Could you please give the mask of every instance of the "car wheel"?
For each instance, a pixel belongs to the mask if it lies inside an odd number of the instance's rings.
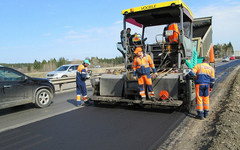
[[[64,78],[68,76],[64,75],[61,77]]]
[[[46,107],[50,105],[52,100],[52,97],[50,91],[46,89],[42,89],[38,91],[35,96],[35,105],[40,108]]]

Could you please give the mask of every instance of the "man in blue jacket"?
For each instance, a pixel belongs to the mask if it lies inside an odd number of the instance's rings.
[[[208,64],[209,62],[209,57],[206,57],[203,59],[203,63],[199,64],[196,65],[189,74],[191,76],[195,76],[196,95],[197,99],[197,111],[198,115],[196,117],[201,120],[207,117],[209,112],[210,107],[209,102],[209,100],[210,90],[211,92],[215,82],[215,70]]]
[[[76,75],[76,80],[77,96],[76,98],[77,102],[77,106],[84,105],[86,103],[88,103],[87,94],[86,84],[85,82],[87,78],[88,80],[87,73],[87,68],[89,64],[90,66],[90,64],[89,60],[84,60],[83,64],[78,66],[77,72]],[[81,100],[81,95],[83,96],[83,100]]]

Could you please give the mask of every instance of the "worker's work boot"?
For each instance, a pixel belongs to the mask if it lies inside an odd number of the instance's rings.
[[[194,118],[197,119],[203,120],[204,118],[205,117],[201,116],[198,115]]]
[[[91,105],[89,101],[89,100],[85,101],[84,102],[85,106],[90,106]]]
[[[204,118],[207,118],[208,116],[209,111],[205,110],[204,111]]]
[[[142,97],[141,100],[140,105],[144,105],[142,104],[146,101],[146,97]]]
[[[142,101],[146,101],[146,97],[142,97]]]
[[[81,101],[79,100],[76,101],[76,105],[77,107],[81,106]]]
[[[198,115],[194,118],[202,120],[204,119],[204,116],[203,111],[197,111],[197,113]]]

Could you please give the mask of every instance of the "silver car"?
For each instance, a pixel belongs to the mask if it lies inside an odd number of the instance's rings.
[[[229,62],[230,60],[231,59],[227,56],[225,56],[224,58],[223,56],[222,62]]]
[[[69,65],[65,65],[61,66],[54,71],[47,73],[46,78],[51,79],[56,79],[66,77],[75,77],[76,75],[77,69],[79,65],[80,64],[67,64]]]

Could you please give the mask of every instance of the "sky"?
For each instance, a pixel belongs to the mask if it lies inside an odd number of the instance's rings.
[[[100,0],[90,0],[86,1],[74,0],[1,0],[0,3],[0,63],[32,63],[35,61],[49,60],[53,58],[59,59],[61,57],[71,60],[79,59],[83,60],[87,57],[114,58],[122,54],[116,49],[116,43],[120,41],[120,32],[124,26],[122,25],[123,17],[121,11],[125,9],[156,3],[164,2],[167,0]],[[240,50],[239,38],[240,30],[240,0],[183,0],[192,11],[194,18],[213,16],[213,44],[221,44],[231,42],[233,46],[234,50]]]

